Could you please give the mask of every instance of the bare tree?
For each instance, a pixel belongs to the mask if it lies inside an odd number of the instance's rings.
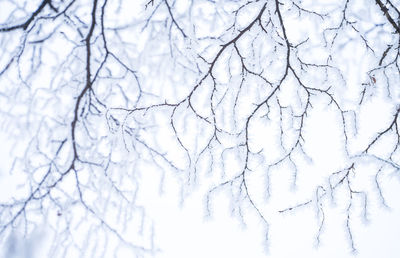
[[[245,222],[248,213],[256,214],[264,226],[265,242],[269,237],[269,218],[273,212],[286,213],[308,206],[316,211],[316,239],[318,243],[325,224],[327,202],[336,202],[345,212],[344,222],[351,250],[357,249],[352,224],[355,213],[361,212],[366,219],[370,203],[375,201],[387,206],[382,181],[383,174],[393,173],[398,176],[400,166],[399,153],[400,18],[399,1],[318,1],[284,0],[247,1],[169,0],[134,1],[92,0],[55,0],[23,1],[11,0],[0,3],[0,92],[1,128],[13,146],[8,160],[9,173],[3,175],[12,190],[2,198],[0,206],[0,233],[3,245],[16,231],[28,235],[41,223],[47,223],[53,229],[50,256],[106,256],[127,247],[138,257],[157,252],[151,218],[146,217],[146,203],[141,197],[144,190],[141,176],[151,170],[159,173],[154,182],[162,193],[165,179],[171,177],[178,179],[182,201],[199,185],[205,186],[205,210],[211,214],[215,194],[227,193],[232,201],[232,213]],[[273,188],[283,177],[288,188]],[[295,194],[288,204],[281,197],[286,193]]]

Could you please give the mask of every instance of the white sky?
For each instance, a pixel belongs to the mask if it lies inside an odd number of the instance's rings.
[[[358,160],[356,172],[358,179],[354,189],[367,192],[367,221],[363,215],[362,199],[356,196],[349,214],[345,212],[348,199],[344,191],[339,191],[333,202],[328,198],[323,200],[325,220],[320,237],[320,244],[316,244],[320,219],[317,215],[317,206],[313,204],[282,214],[278,211],[298,204],[311,198],[318,185],[326,185],[326,175],[346,167],[348,160],[342,160],[340,128],[335,111],[331,106],[326,107],[327,99],[317,98],[304,131],[308,151],[314,157],[312,161],[297,156],[301,169],[298,175],[297,189],[292,187],[293,175],[288,164],[282,164],[270,170],[271,197],[266,200],[265,183],[265,172],[261,166],[255,166],[254,173],[249,173],[250,194],[267,219],[270,226],[265,225],[247,200],[239,205],[243,208],[244,220],[239,217],[228,188],[216,191],[211,200],[211,214],[207,214],[205,193],[223,177],[218,174],[207,173],[209,167],[199,166],[198,183],[188,188],[181,189],[182,177],[168,170],[162,183],[159,169],[155,165],[138,164],[140,172],[137,179],[140,186],[137,204],[145,207],[146,216],[143,238],[154,232],[154,246],[160,250],[144,257],[175,258],[263,257],[284,258],[300,257],[315,258],[359,257],[364,258],[400,258],[400,177],[397,172],[387,170],[379,179],[387,207],[383,205],[374,182],[376,166],[367,160]],[[28,135],[12,130],[19,127],[18,122],[0,112],[0,202],[8,201],[17,192],[24,188],[26,177],[9,173],[15,156],[23,157]],[[374,135],[368,135],[369,131],[375,132],[381,130],[390,116],[382,116],[391,112],[384,89],[379,89],[377,98],[367,103],[360,113],[360,137],[356,137],[352,149],[365,148],[365,143]],[[32,236],[25,238],[17,233],[10,238],[15,237],[15,257],[44,257],[53,247],[53,238],[45,223],[58,226],[55,215],[50,214],[33,232]],[[349,84],[359,85],[367,76],[365,71],[369,69],[370,55],[364,56],[358,45],[347,44],[345,52],[358,54],[353,59],[338,61],[338,65],[345,71],[345,76]],[[273,151],[276,147],[271,140],[274,129],[270,122],[261,121],[252,128],[254,137],[258,139],[254,144]],[[88,236],[88,256],[91,251],[102,248],[108,240],[102,231],[93,231]],[[301,36],[308,27],[316,24],[314,20],[305,20],[302,28],[287,29],[295,41],[301,41]],[[82,223],[72,224],[78,228],[75,238],[85,240],[86,232],[80,224],[96,223],[89,215]],[[346,216],[351,215],[350,226],[356,251],[351,253],[351,243],[346,226]],[[226,161],[227,171],[235,171],[238,160],[229,155]],[[117,250],[116,257],[130,257],[132,251],[122,245]],[[335,91],[343,97],[360,93],[344,87]],[[3,239],[0,254],[8,258],[10,243]],[[126,235],[136,241],[142,241],[135,230],[127,229]],[[288,27],[295,26],[296,17],[287,17]],[[115,154],[116,160],[130,154],[122,151]],[[142,41],[136,47],[143,51],[147,46]],[[384,151],[388,148],[386,142],[377,147]],[[142,72],[151,78],[151,73],[144,67]],[[188,131],[197,130],[197,124],[192,124]],[[223,77],[223,70],[219,79],[229,81],[229,76]],[[62,243],[62,236],[57,236],[55,243]],[[79,252],[73,253],[66,257],[80,256]],[[175,97],[176,91],[170,91],[168,96]],[[170,142],[165,141],[159,146],[169,146]],[[104,252],[106,257],[111,257],[113,253]],[[81,212],[79,216],[86,217],[87,213]],[[288,79],[289,88],[294,79]],[[184,140],[191,142],[190,134]],[[71,203],[71,209],[80,210]],[[268,241],[264,238],[268,228]],[[155,78],[158,84],[163,79]],[[158,138],[169,136],[158,134]],[[280,153],[273,153],[265,159]],[[135,9],[137,14],[141,13],[139,9]],[[314,53],[323,55],[323,51]],[[181,6],[183,11],[188,6]],[[248,22],[243,18],[243,25]],[[20,130],[29,131],[28,127]],[[110,136],[118,138],[119,134]]]

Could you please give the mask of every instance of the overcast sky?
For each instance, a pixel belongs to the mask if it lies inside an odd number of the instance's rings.
[[[38,257],[134,257],[187,258],[218,257],[327,258],[395,258],[400,257],[400,201],[399,148],[400,78],[398,36],[388,16],[400,17],[394,0],[386,17],[378,6],[379,0],[368,2],[348,1],[244,1],[81,1],[65,1],[29,1],[0,1],[0,256],[7,258]]]

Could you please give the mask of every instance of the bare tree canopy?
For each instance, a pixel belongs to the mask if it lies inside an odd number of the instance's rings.
[[[310,208],[315,215],[315,242],[319,244],[331,212],[327,212],[333,203],[339,212],[348,240],[348,251],[356,251],[357,247],[353,225],[361,217],[366,220],[372,207],[389,207],[384,185],[393,177],[399,179],[400,159],[400,0],[341,1],[283,0],[152,0],[148,1],[108,0],[3,0],[0,4],[0,124],[4,145],[13,147],[4,150],[0,178],[3,195],[0,201],[0,246],[8,246],[13,238],[35,234],[37,226],[45,224],[51,229],[51,246],[46,254],[50,257],[110,257],[125,249],[138,257],[157,254],[157,229],[148,213],[152,188],[160,196],[169,191],[175,192],[184,204],[194,192],[202,192],[205,216],[212,216],[217,196],[229,196],[231,213],[240,221],[259,220],[265,245],[273,238],[269,228],[275,216]]]

